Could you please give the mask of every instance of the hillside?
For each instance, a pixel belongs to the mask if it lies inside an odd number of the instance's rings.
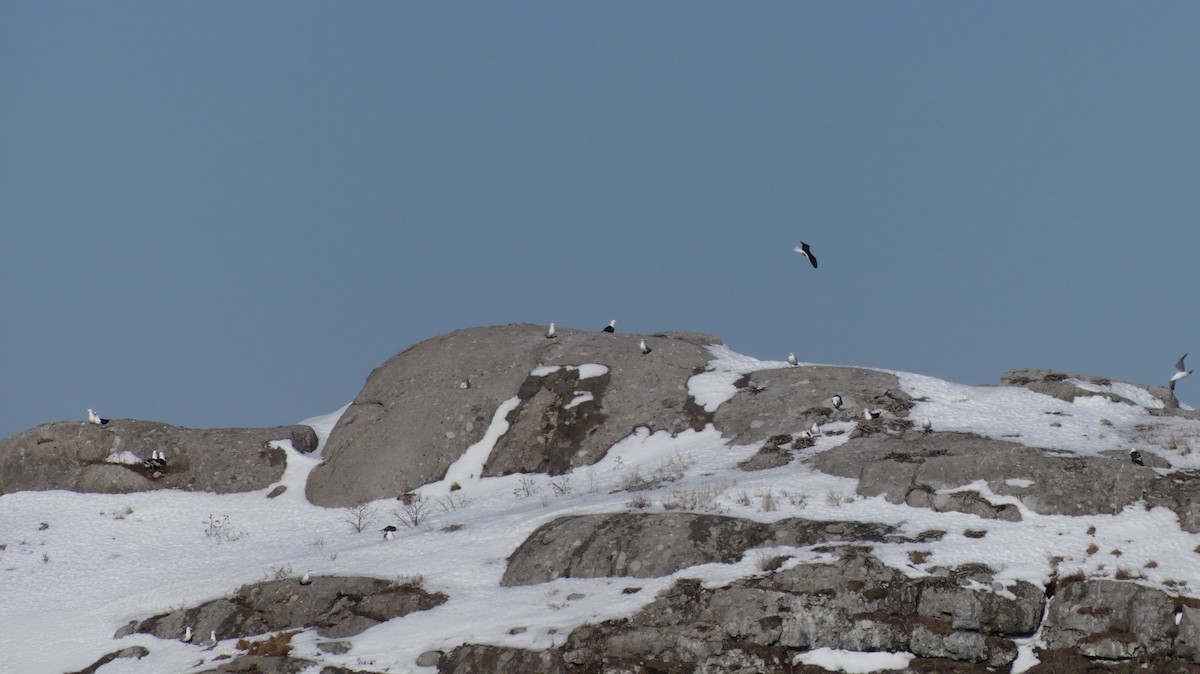
[[[755,360],[699,333],[610,334],[562,329],[548,340],[544,326],[514,325],[460,330],[407,348],[376,369],[354,401],[334,413],[277,429],[178,429],[146,421],[57,421],[0,441],[0,670],[17,672],[667,672],[918,671],[967,672],[1182,671],[1200,670],[1200,505],[1193,496],[1199,465],[1200,413],[1180,407],[1169,389],[1041,370],[1010,370],[996,386],[968,386],[910,373],[804,363]],[[142,465],[157,450],[167,453],[164,469]]]

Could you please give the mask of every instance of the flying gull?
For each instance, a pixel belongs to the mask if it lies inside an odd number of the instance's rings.
[[[1169,381],[1169,390],[1174,391],[1176,382],[1181,379],[1193,373],[1193,370],[1185,370],[1184,361],[1188,354],[1186,353],[1175,363],[1176,372]]]
[[[615,327],[617,323],[616,318],[610,321],[609,325],[602,329],[604,332],[611,333],[615,332]]]
[[[554,322],[551,322],[547,331],[545,335],[546,338],[556,338],[556,327]]]
[[[794,247],[795,252],[807,258],[815,270],[818,266],[817,260],[810,250],[809,245],[801,241],[799,246]]]
[[[787,358],[788,364],[792,366],[798,366],[798,361],[794,353],[790,352]]]

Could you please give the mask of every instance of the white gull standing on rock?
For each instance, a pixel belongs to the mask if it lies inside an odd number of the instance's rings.
[[[642,339],[639,344],[639,348],[643,354],[648,354],[653,350],[649,347],[644,339]]]
[[[103,418],[98,415],[95,411],[88,407],[87,411],[88,417],[88,421],[93,424],[98,425],[104,425],[109,423],[109,419]]]
[[[790,352],[786,360],[790,366],[798,366],[798,360],[795,355],[794,352]]]
[[[609,325],[603,328],[603,332],[611,333],[615,332],[615,327],[617,323],[616,318],[610,321]]]
[[[547,331],[545,335],[546,338],[556,338],[556,327],[554,322],[551,322]]]

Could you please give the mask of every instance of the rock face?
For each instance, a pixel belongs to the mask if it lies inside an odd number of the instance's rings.
[[[882,563],[861,546],[845,545],[828,548],[839,557],[836,563],[805,563],[779,569],[720,588],[704,588],[699,581],[681,580],[630,619],[580,627],[571,633],[563,647],[537,655],[493,647],[464,646],[446,655],[440,664],[440,672],[499,672],[503,664],[538,658],[539,672],[640,672],[645,665],[658,672],[721,672],[730,671],[789,672],[796,653],[822,647],[859,651],[909,651],[919,658],[992,668],[1005,667],[1016,658],[1015,638],[1031,635],[1038,628],[1046,601],[1042,589],[1024,581],[994,592],[991,571],[980,564],[942,570],[932,577],[911,578]],[[937,671],[971,671],[941,666]]]
[[[132,623],[117,632],[116,638],[137,632],[150,634],[163,639],[181,639],[188,628],[192,629],[192,641],[198,643],[213,631],[219,640],[241,638],[239,646],[248,653],[210,671],[283,673],[301,671],[316,664],[311,661],[287,657],[287,648],[272,648],[268,640],[249,641],[244,638],[275,632],[315,627],[319,636],[331,640],[320,644],[323,650],[337,652],[340,639],[355,635],[388,620],[441,605],[447,598],[444,594],[426,592],[418,584],[399,584],[368,577],[315,576],[307,586],[294,579],[282,579],[243,586],[235,595]],[[290,635],[284,634],[283,644],[290,640]]]
[[[794,433],[798,429],[807,429],[814,421],[822,425],[831,421],[859,421],[865,408],[884,411],[889,418],[904,418],[911,407],[910,397],[901,390],[898,379],[894,374],[859,368],[819,366],[757,370],[738,381],[739,392],[732,399],[722,404],[714,414],[714,425],[735,444],[752,444],[780,434]],[[833,409],[831,399],[836,393],[844,400],[840,409]]]
[[[686,567],[707,563],[731,563],[740,559],[747,549],[766,546],[803,546],[843,540],[882,541],[894,530],[891,526],[858,522],[821,522],[792,518],[772,523],[762,523],[734,517],[689,513],[637,514],[633,512],[561,518],[540,527],[511,555],[501,584],[510,586],[535,584],[565,577],[590,578],[612,576],[645,577],[664,576]]]
[[[297,451],[310,452],[317,448],[316,434],[308,425],[262,429],[190,429],[154,422],[121,419],[100,426],[81,421],[46,424],[0,441],[0,494],[29,490],[65,489],[82,492],[119,493],[169,488],[224,493],[255,490],[267,487],[281,477],[286,464],[285,451],[267,446],[272,440],[290,440]],[[149,459],[155,450],[167,454],[167,466],[158,472],[144,468],[138,459]],[[134,463],[119,463],[122,457]]]
[[[499,439],[483,472],[487,476],[534,470],[556,474],[600,460],[608,448],[639,426],[674,432],[702,427],[709,419],[688,397],[687,380],[712,360],[706,345],[720,343],[715,337],[691,333],[670,333],[648,336],[559,329],[556,339],[545,338],[545,327],[527,324],[461,330],[422,342],[399,353],[371,373],[363,389],[334,427],[324,450],[326,461],[311,473],[306,494],[313,503],[326,506],[347,506],[400,495],[414,487],[443,478],[447,468],[484,435],[501,403],[515,396],[520,402],[506,417],[510,429]],[[645,337],[653,351],[643,355],[637,345]],[[459,388],[463,379],[470,379],[470,388]],[[578,369],[593,363],[604,367]]]

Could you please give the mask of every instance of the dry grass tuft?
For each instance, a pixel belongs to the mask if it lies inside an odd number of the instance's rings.
[[[261,656],[280,657],[289,655],[292,648],[291,640],[294,635],[299,634],[301,630],[294,630],[276,634],[263,640],[251,641],[243,638],[238,641],[237,648],[246,651],[249,656]]]

